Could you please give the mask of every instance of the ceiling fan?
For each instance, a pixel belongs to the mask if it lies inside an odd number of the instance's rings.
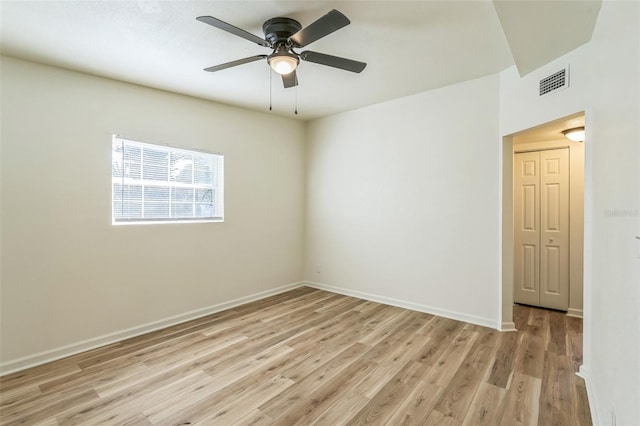
[[[261,46],[273,49],[271,55],[257,55],[206,68],[203,70],[213,72],[260,60],[265,59],[273,70],[282,76],[283,83],[285,88],[293,87],[298,85],[296,69],[301,60],[359,73],[366,67],[366,63],[344,58],[311,51],[296,52],[293,48],[302,48],[316,41],[349,24],[349,19],[339,11],[334,9],[305,28],[296,20],[285,17],[277,17],[267,20],[263,25],[264,39],[211,16],[200,16],[195,19],[255,43]]]

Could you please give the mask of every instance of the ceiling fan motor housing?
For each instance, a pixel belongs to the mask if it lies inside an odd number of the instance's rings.
[[[272,46],[276,47],[276,44],[286,43],[289,37],[301,30],[302,28],[301,24],[297,21],[293,19],[284,17],[275,17],[264,22],[263,27],[263,31],[265,35],[265,39],[270,42]]]

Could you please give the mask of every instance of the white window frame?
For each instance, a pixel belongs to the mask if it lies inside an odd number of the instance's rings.
[[[155,143],[143,142],[125,138],[114,134],[112,138],[111,179],[111,213],[112,225],[164,224],[224,222],[224,158],[223,154],[191,149],[184,149]],[[121,177],[115,176],[113,170],[117,160],[114,156],[114,150],[117,145],[124,146],[126,145],[140,147],[141,149],[148,148],[158,151],[183,155],[196,155],[208,157],[213,161],[213,180],[212,184],[183,183],[169,180],[171,179],[168,175],[166,180],[160,180],[144,179],[144,162],[141,157],[140,174],[140,179],[125,177],[124,171]],[[170,188],[182,188],[201,189],[212,189],[212,216],[196,217],[195,210],[197,203],[195,196],[191,203],[194,207],[194,217],[144,217],[144,186],[165,187]],[[115,205],[116,201],[115,194],[116,184],[129,186],[133,185],[141,187],[142,195],[141,203],[143,218],[116,218]],[[171,215],[173,205],[170,194],[169,201],[169,215]],[[123,166],[125,160],[121,160]],[[170,164],[166,170],[170,170]],[[192,165],[192,174],[194,169]]]

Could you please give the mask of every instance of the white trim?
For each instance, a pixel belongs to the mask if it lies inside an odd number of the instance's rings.
[[[85,340],[38,353],[6,362],[0,364],[0,376],[15,372],[73,355],[133,337],[171,326],[199,318],[244,304],[288,291],[306,285],[301,281],[242,297],[203,308],[194,310],[148,323]]]
[[[224,219],[220,218],[211,219],[181,220],[163,220],[163,219],[151,221],[147,220],[131,221],[116,221],[112,219],[112,225],[117,226],[142,225],[174,224],[180,224],[203,223],[224,223]]]
[[[570,317],[573,317],[582,319],[583,317],[583,311],[584,310],[580,309],[569,308],[566,315]]]
[[[516,327],[514,322],[510,321],[506,322],[502,322],[500,330],[502,332],[510,332],[517,331]]]
[[[321,283],[306,281],[304,285],[314,288],[363,299],[375,302],[407,309],[431,314],[447,318],[492,328],[500,330],[499,324],[496,320],[458,312],[452,311],[415,303],[359,291],[329,285]]]
[[[583,365],[582,364],[579,368],[579,371],[574,374],[582,378],[586,382],[587,379],[586,378],[588,374],[587,372],[587,368]]]
[[[591,412],[592,424],[596,425],[605,424],[600,417],[600,413],[596,402],[597,400],[596,392],[591,379],[591,373],[589,368],[584,365],[580,365],[579,372],[575,373],[575,374],[583,379],[585,383],[590,411]]]

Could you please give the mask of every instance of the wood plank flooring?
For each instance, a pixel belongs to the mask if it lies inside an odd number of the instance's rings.
[[[312,425],[383,425],[591,425],[591,420],[583,381],[574,374],[582,361],[582,321],[557,312],[515,305],[514,316],[518,332],[505,333],[452,320],[308,288],[302,288],[0,378],[0,425]]]

